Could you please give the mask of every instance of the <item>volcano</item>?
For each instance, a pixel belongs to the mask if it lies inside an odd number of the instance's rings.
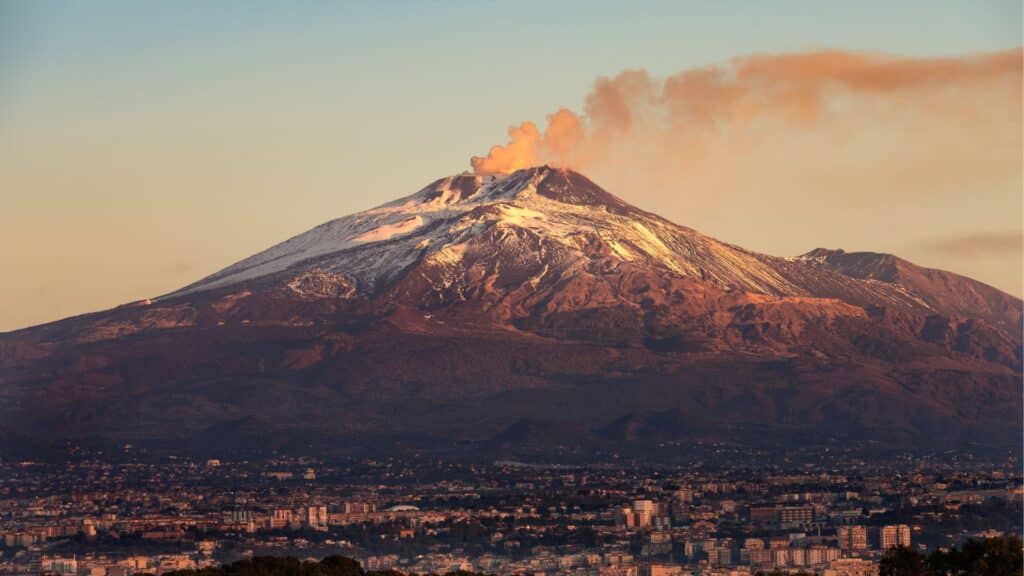
[[[187,453],[335,453],[463,449],[490,457],[523,451],[619,452],[659,445],[718,443],[778,448],[866,444],[895,449],[1020,449],[1022,301],[967,277],[921,267],[888,254],[819,249],[789,259],[765,255],[728,244],[630,205],[576,172],[541,165],[503,176],[461,174],[437,180],[410,196],[318,226],[165,296],[0,335],[0,442],[9,450],[80,443],[134,444]]]

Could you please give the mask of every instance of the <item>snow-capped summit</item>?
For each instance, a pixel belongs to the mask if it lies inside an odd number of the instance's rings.
[[[360,295],[369,295],[396,278],[416,261],[443,261],[449,263],[494,230],[506,231],[499,251],[527,258],[542,242],[548,252],[557,253],[564,267],[585,269],[598,256],[613,262],[641,263],[673,274],[720,283],[721,287],[773,294],[803,294],[807,292],[774,269],[772,259],[731,246],[633,207],[576,172],[541,166],[498,177],[461,174],[437,180],[416,193],[363,212],[332,220],[233,265],[169,296],[178,296],[257,280],[274,275],[296,276],[313,269],[347,277]]]
[[[640,438],[646,446],[669,440],[757,438],[849,438],[927,447],[1012,437],[1020,427],[1021,301],[966,277],[919,267],[891,255],[820,249],[789,259],[744,250],[632,206],[576,172],[540,166],[497,177],[460,174],[439,179],[409,196],[325,223],[167,296],[0,336],[0,422],[33,437],[56,439],[86,434],[121,441],[193,442],[199,451],[228,436],[232,445],[266,449],[267,437],[306,447],[308,438],[329,438],[327,450],[429,437],[444,439],[519,438],[517,430],[578,428],[598,446],[627,427],[667,436]]]
[[[632,206],[577,172],[540,165],[502,176],[483,176],[464,173],[440,179],[414,193],[366,211],[333,220],[245,259],[164,298],[173,298],[210,290],[252,284],[302,287],[309,273],[340,288],[334,289],[350,298],[369,299],[411,275],[428,280],[435,294],[420,294],[429,300],[444,301],[460,297],[480,281],[489,286],[526,286],[535,291],[547,284],[588,277],[603,284],[628,269],[701,282],[727,292],[737,291],[777,296],[838,298],[860,305],[880,301],[906,308],[928,308],[928,304],[894,284],[882,282],[857,282],[825,267],[814,266],[816,259],[783,259],[755,253],[720,241]]]
[[[520,227],[564,239],[577,231],[573,227],[600,229],[608,214],[628,215],[632,211],[641,214],[577,173],[541,166],[501,176],[483,176],[464,173],[440,179],[415,193],[366,211],[333,220],[237,263],[170,296],[177,296],[253,280],[288,270],[299,271],[312,266],[355,278],[362,290],[372,290],[383,281],[392,279],[414,260],[448,251],[476,233],[491,226]],[[648,233],[638,224],[639,234]]]
[[[494,298],[495,285],[507,290],[525,287],[534,292],[574,279],[606,284],[627,270],[641,270],[666,277],[697,281],[723,291],[762,294],[775,297],[833,298],[859,306],[880,305],[923,313],[963,314],[967,309],[981,310],[987,320],[1012,326],[1020,320],[1001,299],[1003,294],[987,287],[970,290],[985,293],[964,304],[945,296],[930,297],[924,284],[900,282],[899,274],[863,274],[864,267],[902,261],[891,256],[817,249],[795,258],[780,258],[752,252],[720,241],[630,205],[577,172],[544,165],[494,177],[463,173],[439,179],[414,193],[369,210],[332,220],[243,260],[163,298],[174,298],[211,290],[254,285],[287,286],[298,293],[317,285],[314,294],[324,293],[365,300],[414,279],[426,280],[430,289],[417,288],[420,299],[442,302],[461,298],[480,284]]]

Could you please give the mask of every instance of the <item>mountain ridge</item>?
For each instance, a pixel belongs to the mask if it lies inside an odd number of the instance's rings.
[[[412,194],[372,209],[326,222],[167,295],[105,311],[0,335],[0,415],[12,428],[45,442],[91,436],[191,450],[215,434],[230,434],[257,450],[267,437],[253,428],[266,421],[294,440],[280,446],[309,445],[311,437],[344,451],[356,440],[384,450],[400,437],[451,438],[503,450],[524,449],[552,430],[593,448],[674,436],[738,442],[799,438],[809,429],[828,437],[878,441],[880,434],[903,446],[1013,445],[1011,432],[1020,419],[1020,300],[965,277],[917,266],[891,256],[817,250],[789,259],[748,251],[633,207],[576,172],[543,166],[496,178],[462,174],[439,179]]]
[[[634,208],[619,198],[606,192],[578,173],[544,166],[519,171],[505,178],[476,176],[464,173],[437,180],[414,194],[357,214],[332,220],[260,253],[245,259],[189,286],[165,296],[170,297],[216,286],[250,279],[254,269],[265,268],[263,275],[277,271],[278,266],[296,263],[297,253],[305,260],[357,249],[373,242],[385,242],[436,230],[456,216],[490,211],[498,216],[497,221],[517,216],[510,210],[503,214],[501,209],[519,206],[518,198],[531,188],[544,198],[568,200],[562,204],[599,207],[612,213],[646,217],[669,226],[676,227],[690,235],[759,259],[779,259],[715,240],[689,228],[673,223],[654,214]],[[800,287],[790,278],[768,272],[771,282],[766,286],[748,282],[740,288],[779,295],[811,295],[815,290]],[[831,258],[821,262],[809,256],[816,250],[791,260],[819,263],[845,276],[870,280],[879,278],[852,274],[840,267],[831,266]],[[838,253],[882,260],[896,258],[890,255],[862,252]],[[1013,297],[965,277],[958,277],[1005,297]],[[299,250],[275,254],[275,250],[285,249],[299,243]],[[914,267],[934,274],[953,275],[944,271]],[[893,292],[888,297],[907,300],[906,295]],[[705,270],[695,268],[685,271],[690,274],[703,274]],[[424,204],[445,209],[431,211],[422,209]],[[922,304],[911,296],[906,305]],[[898,282],[884,281],[888,284],[906,288]],[[461,212],[452,206],[469,206]],[[397,273],[385,274],[388,280]],[[749,267],[754,263],[748,260],[745,264]],[[424,216],[432,220],[425,223]],[[369,221],[369,226],[359,220]]]

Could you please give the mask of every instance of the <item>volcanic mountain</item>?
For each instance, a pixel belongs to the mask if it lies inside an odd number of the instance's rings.
[[[433,451],[460,446],[494,455],[525,450],[620,450],[666,443],[756,443],[786,448],[867,441],[879,446],[918,449],[963,448],[1019,449],[1022,301],[969,278],[917,266],[890,255],[818,249],[792,259],[767,256],[722,242],[629,205],[576,172],[543,166],[495,177],[463,174],[440,179],[409,196],[367,211],[332,220],[163,297],[0,335],[0,438],[10,447],[89,441],[159,446],[184,452],[271,451],[386,451],[402,445]]]

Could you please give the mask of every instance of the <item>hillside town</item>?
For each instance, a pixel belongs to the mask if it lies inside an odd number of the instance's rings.
[[[602,576],[687,575],[740,576],[775,571],[833,576],[875,576],[884,550],[899,546],[922,552],[956,546],[969,539],[1021,534],[1022,480],[1019,464],[1012,458],[1000,462],[906,455],[881,465],[847,457],[816,465],[784,463],[752,469],[722,463],[679,465],[558,465],[503,461],[481,464],[410,458],[328,462],[306,457],[256,461],[121,458],[116,464],[91,455],[73,463],[3,462],[0,467],[0,575],[125,576],[201,568],[256,556],[291,556],[317,559],[337,553],[358,559],[367,570],[394,570],[405,573],[442,573],[459,570],[498,574]]]

